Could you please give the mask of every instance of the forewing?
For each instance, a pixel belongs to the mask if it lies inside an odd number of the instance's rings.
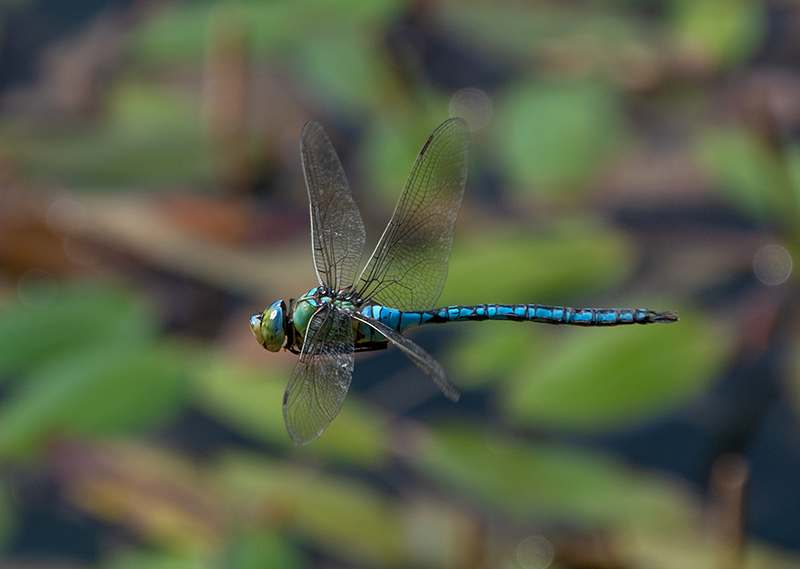
[[[352,318],[364,323],[375,329],[406,354],[422,371],[428,375],[441,390],[445,396],[454,401],[458,401],[460,395],[456,387],[446,377],[444,371],[439,362],[415,343],[388,326],[377,320],[360,313],[353,313]]]
[[[438,127],[425,144],[414,164],[393,215],[359,281],[359,293],[362,298],[383,305],[408,311],[424,310],[432,308],[440,295],[446,279],[454,225],[460,208],[467,174],[468,143],[468,129],[464,119],[452,118]]]
[[[363,254],[365,240],[365,229],[360,213],[353,199],[339,159],[330,140],[321,125],[311,120],[303,128],[301,139],[301,155],[310,203],[311,231],[314,263],[319,283],[337,291],[354,283]]]
[[[290,378],[284,398],[283,410],[286,427],[291,438],[296,445],[308,444],[319,436],[340,411],[351,382],[354,365],[354,351],[352,322],[349,314],[324,304],[311,318],[299,360]]]

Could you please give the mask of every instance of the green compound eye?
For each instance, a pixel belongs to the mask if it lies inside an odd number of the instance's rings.
[[[295,328],[304,336],[311,318],[318,308],[313,300],[308,299],[306,300],[300,300],[295,307],[293,318]]]
[[[253,333],[260,344],[266,349],[273,352],[278,352],[283,345],[285,338],[284,321],[285,303],[282,301],[276,301],[271,305],[261,314],[252,316],[250,320],[250,326]]]

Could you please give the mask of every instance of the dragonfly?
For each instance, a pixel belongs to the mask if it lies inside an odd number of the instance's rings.
[[[503,320],[586,326],[610,326],[630,324],[670,323],[677,320],[677,313],[638,309],[573,308],[535,304],[489,304],[435,307],[446,280],[454,227],[464,192],[467,175],[469,128],[462,118],[451,118],[435,129],[416,158],[392,216],[366,266],[358,273],[365,246],[365,227],[333,145],[319,122],[311,121],[304,126],[301,137],[301,159],[310,202],[312,253],[318,285],[297,299],[279,300],[250,318],[250,326],[258,342],[268,351],[277,352],[282,348],[299,355],[283,398],[283,415],[290,438],[297,445],[307,444],[320,436],[341,409],[350,387],[356,353],[384,349],[390,344],[400,349],[454,402],[460,397],[438,361],[402,333],[419,325],[464,321]]]

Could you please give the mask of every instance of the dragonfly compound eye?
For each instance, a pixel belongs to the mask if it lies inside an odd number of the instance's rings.
[[[284,322],[284,312],[285,306],[283,301],[276,301],[265,310],[263,314],[253,316],[250,321],[251,328],[256,338],[263,347],[270,351],[277,352],[282,348],[285,339]]]

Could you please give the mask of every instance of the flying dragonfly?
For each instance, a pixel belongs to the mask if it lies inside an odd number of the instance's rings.
[[[283,413],[288,432],[295,445],[310,443],[320,435],[340,411],[351,383],[356,352],[380,350],[391,344],[403,351],[454,402],[460,397],[457,389],[446,377],[440,363],[402,333],[410,328],[427,324],[477,320],[510,320],[586,326],[663,323],[676,322],[677,313],[638,309],[571,308],[536,304],[488,304],[434,308],[445,283],[455,224],[465,189],[469,141],[467,122],[455,117],[441,124],[426,141],[413,166],[390,221],[366,266],[358,273],[365,246],[365,227],[332,143],[319,123],[311,121],[304,126],[301,137],[301,157],[309,196],[313,257],[318,285],[287,306],[283,300],[276,301],[261,313],[251,317],[250,326],[258,342],[269,351],[287,350],[300,355],[284,394]]]

